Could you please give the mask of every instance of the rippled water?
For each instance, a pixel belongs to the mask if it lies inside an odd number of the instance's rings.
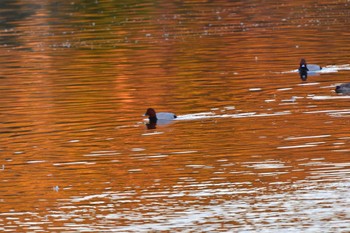
[[[350,1],[160,1],[23,1],[5,0],[1,2],[0,29],[0,230],[4,232],[147,232],[151,231],[198,232],[350,232],[350,197],[349,96],[334,93],[335,86],[350,81],[350,33]],[[171,123],[148,130],[142,115],[148,107],[177,113],[178,118]],[[324,69],[309,76],[305,82],[300,79],[296,69],[302,56],[311,64],[319,64]]]

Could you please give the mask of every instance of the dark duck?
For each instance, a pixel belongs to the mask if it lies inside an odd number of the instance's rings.
[[[337,93],[350,94],[350,83],[344,83],[346,84],[342,84],[338,86],[336,86],[335,91]]]

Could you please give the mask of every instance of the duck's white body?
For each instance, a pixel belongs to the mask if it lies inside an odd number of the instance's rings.
[[[158,120],[172,120],[176,118],[176,115],[174,113],[166,112],[158,112],[160,113],[156,113],[156,116]]]
[[[314,64],[309,64],[307,65],[308,71],[309,72],[316,72],[321,70],[323,68],[321,66]]]

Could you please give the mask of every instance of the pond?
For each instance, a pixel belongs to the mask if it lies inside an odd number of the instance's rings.
[[[350,2],[345,0],[336,2],[307,0],[301,1],[195,1],[111,0],[33,1],[5,0],[1,2],[0,29],[0,230],[4,232],[282,232],[350,232],[349,210],[350,206],[350,132],[350,95],[335,93],[335,86],[350,81]],[[174,112],[178,117],[170,122],[147,127],[145,112],[150,107],[159,112]],[[309,63],[321,65],[323,69],[301,80],[297,71],[301,57]]]

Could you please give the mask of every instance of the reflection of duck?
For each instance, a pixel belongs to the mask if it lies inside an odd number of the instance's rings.
[[[155,129],[157,124],[166,124],[178,117],[173,113],[166,112],[162,112],[156,113],[156,111],[152,108],[148,108],[145,114],[145,116],[149,116],[149,123],[147,124],[147,128],[150,129]]]
[[[300,62],[300,65],[298,70],[300,75],[300,78],[304,81],[308,80],[307,79],[308,74],[311,73],[316,72],[322,69],[322,67],[318,65],[312,64],[307,65],[306,61],[303,57]]]
[[[350,94],[350,83],[344,83],[346,84],[342,84],[338,86],[336,86],[336,90],[335,88],[336,93],[343,93]]]

